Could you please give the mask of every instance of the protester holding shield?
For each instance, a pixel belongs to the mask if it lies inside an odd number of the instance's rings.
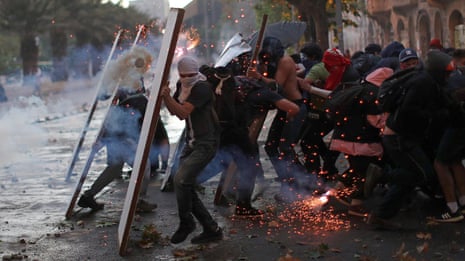
[[[101,100],[109,97],[108,93],[112,93],[108,88],[113,84],[118,88],[112,102],[113,104],[104,122],[103,131],[101,137],[94,146],[93,150],[106,146],[107,152],[107,166],[91,186],[89,190],[86,190],[80,198],[77,204],[81,207],[96,210],[103,209],[104,204],[95,201],[94,197],[105,187],[116,178],[121,175],[121,171],[125,162],[132,165],[138,141],[144,115],[147,103],[147,99],[144,94],[145,90],[141,77],[147,70],[151,62],[152,57],[145,48],[137,47],[119,57],[111,66],[109,71],[111,72],[104,81],[107,88],[100,93]],[[142,212],[148,212],[156,208],[156,204],[151,204],[141,198],[138,203],[138,210]],[[146,194],[148,184],[150,177],[150,162],[147,167],[145,178],[143,184],[142,195]],[[121,79],[116,81],[114,79]]]
[[[197,60],[189,56],[183,56],[178,63],[178,70],[180,78],[174,98],[170,96],[170,90],[168,86],[162,86],[161,95],[168,110],[182,120],[186,120],[186,145],[181,153],[180,164],[174,178],[174,185],[180,222],[179,227],[171,238],[171,242],[175,244],[183,242],[195,229],[196,225],[194,217],[199,221],[203,228],[203,232],[190,241],[195,244],[205,243],[222,239],[222,230],[203,204],[195,190],[196,178],[215,155],[219,146],[220,129],[217,115],[214,108],[214,95],[209,83],[205,81],[205,76],[199,73],[199,66]]]

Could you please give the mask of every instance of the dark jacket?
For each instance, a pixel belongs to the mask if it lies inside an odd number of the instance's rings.
[[[427,71],[423,70],[407,81],[405,85],[408,86],[408,90],[400,107],[394,112],[390,114],[387,120],[386,125],[393,130],[399,135],[413,141],[417,141],[421,142],[425,139],[431,139],[437,131],[435,128],[442,126],[448,121],[448,113],[446,107],[446,99],[444,89]]]
[[[363,90],[353,101],[351,105],[344,111],[339,112],[339,116],[335,118],[335,125],[332,138],[353,142],[368,143],[381,142],[380,131],[379,129],[371,125],[367,120],[367,115],[376,115],[381,113],[376,104],[376,99],[379,87],[365,81],[363,84]]]

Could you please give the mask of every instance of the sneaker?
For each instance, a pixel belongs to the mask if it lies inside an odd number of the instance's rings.
[[[264,214],[264,212],[251,206],[241,206],[237,205],[235,209],[235,215],[240,216],[248,217],[255,216],[260,216]]]
[[[457,211],[454,213],[453,213],[448,210],[446,212],[435,217],[434,216],[434,221],[443,223],[452,222],[458,222],[464,219],[464,217],[461,211]]]
[[[90,208],[93,210],[102,210],[104,207],[104,205],[105,204],[96,202],[94,198],[91,196],[90,196],[83,194],[80,198],[77,204],[81,207],[84,208]]]
[[[194,244],[203,244],[221,240],[223,237],[223,231],[221,227],[216,227],[218,228],[214,231],[207,231],[209,230],[203,232],[199,235],[192,238],[191,243]]]
[[[155,209],[157,208],[157,204],[153,204],[146,201],[142,199],[140,199],[137,204],[136,211],[137,212],[142,213],[146,213],[151,212]]]
[[[176,244],[183,242],[187,237],[187,236],[195,230],[195,223],[193,220],[191,224],[185,225],[181,224],[177,230],[173,235],[170,240],[171,243]]]
[[[366,171],[366,176],[364,184],[364,196],[367,198],[371,196],[376,185],[377,185],[383,174],[383,169],[377,165],[372,163],[370,163]]]

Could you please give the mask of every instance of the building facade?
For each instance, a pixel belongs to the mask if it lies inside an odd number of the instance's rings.
[[[429,48],[429,43],[432,38],[439,38],[444,47],[465,48],[465,43],[463,42],[465,5],[465,0],[367,0],[367,9],[369,17],[378,24],[372,24],[368,26],[368,31],[369,35],[379,35],[381,44],[385,45],[394,40],[401,42],[407,47],[416,49],[421,56],[425,55]]]

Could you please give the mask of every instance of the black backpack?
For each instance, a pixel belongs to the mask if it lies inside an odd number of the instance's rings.
[[[401,70],[395,73],[390,77],[383,81],[380,87],[377,98],[378,102],[378,106],[382,112],[388,112],[392,113],[401,105],[406,94],[409,88],[407,82],[411,77],[419,72],[416,68],[408,68],[410,69]]]
[[[329,118],[336,119],[343,116],[347,114],[347,112],[351,110],[353,104],[360,99],[365,88],[365,84],[360,84],[352,86],[345,88],[337,89],[330,94],[324,103],[323,107]]]

